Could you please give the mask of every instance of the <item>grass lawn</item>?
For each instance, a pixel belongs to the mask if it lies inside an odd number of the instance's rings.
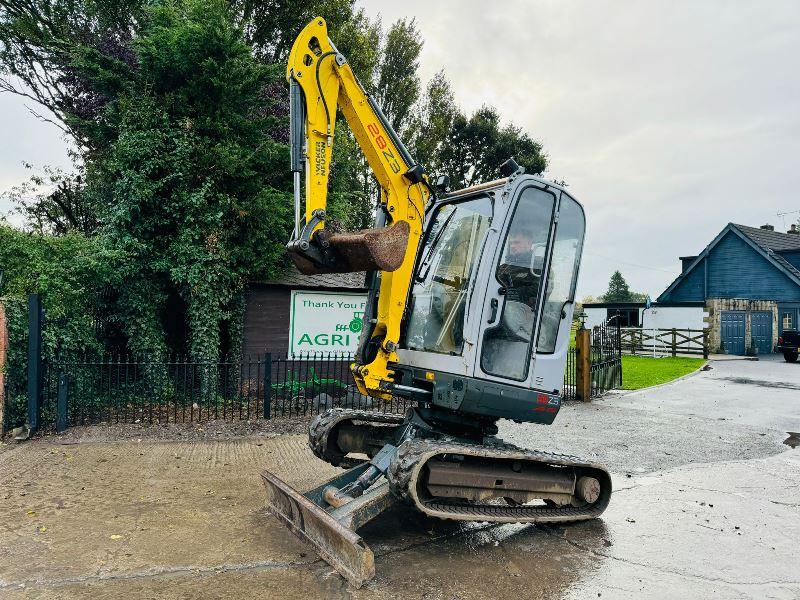
[[[699,368],[705,361],[701,358],[669,357],[658,358],[622,355],[623,389],[633,390],[661,384],[674,380]]]

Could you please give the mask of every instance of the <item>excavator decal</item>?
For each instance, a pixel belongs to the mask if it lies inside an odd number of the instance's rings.
[[[387,143],[384,137],[380,134],[380,130],[376,124],[373,123],[368,125],[367,129],[372,135],[379,149],[382,150],[382,154],[387,161],[392,172],[396,174],[400,173],[401,168],[396,156],[392,153],[391,149],[387,149]]]

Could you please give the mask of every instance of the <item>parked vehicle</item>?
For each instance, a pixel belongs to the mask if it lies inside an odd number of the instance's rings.
[[[380,400],[406,399],[414,404],[404,416],[336,407],[319,414],[309,426],[309,445],[317,457],[335,466],[352,466],[304,495],[267,470],[262,472],[269,510],[358,588],[375,575],[374,554],[355,531],[400,500],[428,516],[446,520],[506,523],[559,523],[595,519],[607,508],[611,495],[611,475],[597,462],[514,447],[496,438],[499,418],[550,425],[559,411],[585,224],[582,206],[557,185],[526,174],[512,158],[498,167],[503,178],[448,193],[448,179],[442,175],[434,188],[422,166],[417,164],[376,102],[359,83],[348,62],[329,39],[325,20],[317,17],[300,32],[289,57],[290,155],[294,182],[295,228],[287,253],[305,275],[369,271],[369,291],[363,319],[348,326],[362,331],[351,372],[360,394]],[[328,182],[339,107],[382,190],[374,228],[348,233],[326,223]],[[305,190],[305,220],[301,214],[301,191]]]
[[[779,338],[777,347],[778,351],[782,352],[786,361],[793,363],[797,361],[800,348],[800,331],[794,330],[785,330]]]

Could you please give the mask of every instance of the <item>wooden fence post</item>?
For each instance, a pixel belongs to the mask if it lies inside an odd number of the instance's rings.
[[[5,388],[5,380],[4,371],[7,358],[8,342],[6,316],[4,306],[0,299],[0,437],[5,433],[5,409],[6,405]]]
[[[590,330],[583,328],[576,331],[576,398],[584,402],[591,402],[591,353]]]
[[[675,328],[671,328],[671,353],[672,357],[675,357],[677,353],[677,342],[676,337],[677,333]]]
[[[703,333],[703,358],[708,360],[709,354],[709,330],[704,328]]]

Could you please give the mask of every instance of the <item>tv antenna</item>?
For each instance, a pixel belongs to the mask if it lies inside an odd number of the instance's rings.
[[[796,210],[781,212],[777,212],[776,215],[781,218],[782,222],[783,229],[787,229],[786,228],[785,216],[791,214],[800,213],[800,209]]]

